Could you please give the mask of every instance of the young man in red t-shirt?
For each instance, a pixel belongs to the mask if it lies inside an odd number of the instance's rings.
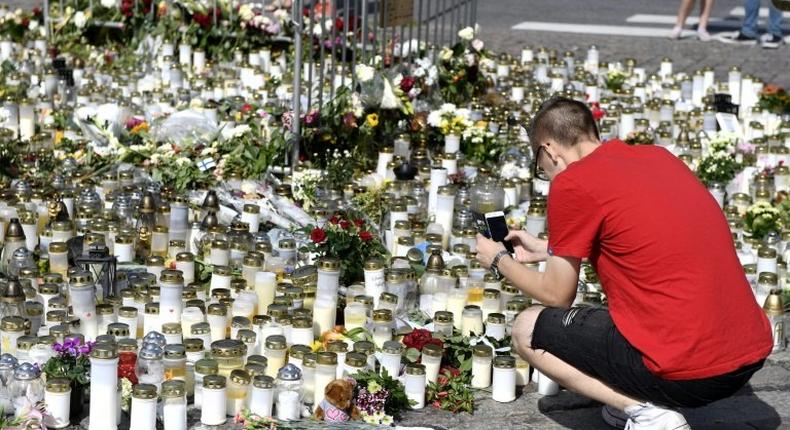
[[[510,280],[524,293],[547,307],[533,306],[519,315],[513,329],[513,344],[523,358],[564,387],[604,403],[603,418],[612,425],[631,423],[631,429],[689,429],[684,416],[669,408],[701,406],[734,394],[761,368],[773,345],[768,320],[755,300],[736,253],[726,219],[712,196],[682,161],[663,148],[654,146],[630,146],[616,140],[601,144],[592,114],[585,104],[561,97],[546,101],[534,118],[530,133],[536,174],[552,181],[548,201],[548,243],[521,231],[512,231],[507,238],[516,246],[512,257],[500,243],[478,236],[476,258]],[[586,258],[596,267],[609,307],[570,307],[576,295],[581,260]],[[546,260],[544,273],[529,270],[520,263]]]

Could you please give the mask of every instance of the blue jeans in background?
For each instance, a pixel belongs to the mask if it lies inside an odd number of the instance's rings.
[[[761,0],[745,0],[745,15],[741,31],[741,33],[748,37],[757,38],[758,34],[757,25]],[[782,38],[782,12],[776,8],[770,0],[768,1],[769,9],[768,33]]]

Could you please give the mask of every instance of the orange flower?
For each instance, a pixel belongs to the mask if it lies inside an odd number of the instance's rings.
[[[762,91],[763,95],[775,95],[784,91],[780,86],[773,84],[767,84],[769,85],[765,85]]]

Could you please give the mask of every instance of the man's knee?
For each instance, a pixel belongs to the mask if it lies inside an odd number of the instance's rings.
[[[527,354],[532,351],[532,337],[536,322],[541,311],[545,309],[543,306],[532,306],[518,314],[513,324],[512,335],[513,346],[518,353],[523,357]]]

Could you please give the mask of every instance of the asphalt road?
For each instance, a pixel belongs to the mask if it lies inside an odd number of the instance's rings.
[[[730,66],[738,65],[747,73],[751,73],[764,80],[790,89],[790,37],[785,38],[786,43],[777,50],[769,50],[756,46],[741,46],[727,45],[718,41],[702,42],[696,40],[694,20],[698,15],[698,7],[694,9],[686,27],[690,36],[678,41],[671,41],[666,37],[673,26],[680,0],[583,0],[480,0],[477,14],[482,37],[492,49],[518,54],[523,46],[544,47],[561,51],[571,50],[583,58],[589,44],[596,44],[601,52],[601,61],[617,61],[632,57],[650,70],[656,70],[662,57],[671,57],[675,63],[675,70],[691,72],[708,65],[716,69],[717,79],[726,79],[726,73]],[[738,30],[743,16],[743,0],[717,0],[714,5],[708,30],[714,35]],[[785,13],[784,26],[785,36],[790,35],[790,14]],[[769,0],[763,0],[762,7],[767,8]]]

